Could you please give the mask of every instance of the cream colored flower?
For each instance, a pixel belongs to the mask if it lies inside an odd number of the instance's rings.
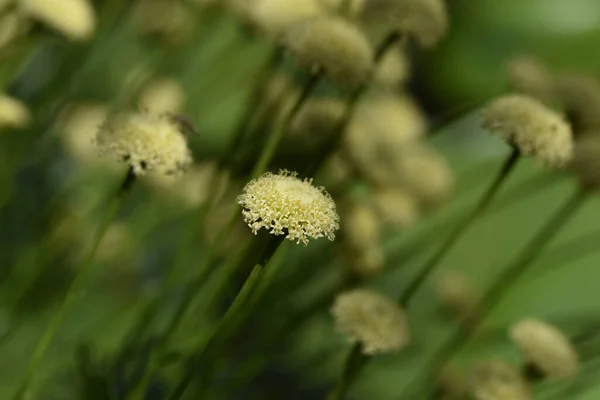
[[[185,100],[185,95],[184,90],[178,82],[169,78],[158,78],[148,83],[143,90],[139,97],[138,103],[140,108],[155,113],[175,113],[180,112]]]
[[[581,74],[566,74],[557,77],[556,86],[556,91],[560,99],[566,108],[569,119],[573,125],[573,130],[578,134],[588,130],[596,131],[600,130],[600,81],[597,76]]]
[[[574,347],[568,338],[559,330],[555,327],[542,321],[535,319],[524,319],[511,327],[510,334],[511,339],[519,348],[529,362],[547,377],[553,379],[567,379],[572,377],[577,374],[579,367],[579,357]]]
[[[285,46],[293,55],[299,63],[314,70],[322,68],[327,76],[334,82],[341,85],[355,86],[366,80],[372,67],[373,61],[373,49],[364,34],[355,26],[340,18],[322,16],[300,20],[293,24],[287,29],[282,38]]]
[[[294,23],[310,17],[318,16],[323,13],[323,9],[317,0],[304,0],[300,1],[294,0],[254,0],[255,4],[250,9],[250,17],[258,28],[268,35],[276,37],[285,31],[290,26]]]
[[[410,76],[411,70],[411,66],[410,61],[403,46],[394,46],[390,49],[389,49],[377,67],[373,79],[373,84],[374,86],[383,90],[389,90],[396,91],[407,81]]]
[[[463,274],[453,271],[447,271],[440,274],[435,281],[435,289],[437,294],[448,308],[455,312],[459,318],[469,317],[475,309],[479,295],[474,285],[468,277]]]
[[[364,201],[355,201],[345,208],[343,214],[342,227],[344,239],[352,248],[364,248],[369,247],[380,242],[380,236],[381,226],[378,217],[373,208],[370,204]]]
[[[551,167],[559,167],[564,165],[572,158],[573,148],[572,132],[568,123],[558,114],[533,98],[516,94],[512,94],[497,98],[487,105],[483,111],[483,127],[500,135],[504,140],[513,145],[524,155],[530,155],[538,162]]]
[[[109,116],[101,126],[96,135],[95,140],[101,155],[110,155],[118,161],[128,164],[136,175],[143,175],[150,171],[168,175],[181,173],[189,167],[192,161],[191,153],[187,145],[187,140],[177,124],[168,116],[137,112],[132,113],[117,113]]]
[[[182,2],[174,0],[139,0],[135,5],[133,9],[134,20],[141,33],[151,35],[155,35],[170,44],[178,45],[191,37],[195,29],[196,23],[195,14]]]
[[[31,24],[29,20],[18,11],[8,11],[4,12],[1,10],[2,6],[0,3],[0,50],[10,45],[29,30]]]
[[[325,144],[332,135],[338,133],[341,120],[344,116],[346,109],[346,104],[338,98],[330,97],[313,98],[304,105],[292,122],[288,132],[288,140],[292,142],[296,148],[301,147],[310,151],[316,151]]]
[[[600,130],[599,133],[588,135],[577,140],[573,159],[569,165],[569,170],[575,174],[583,188],[591,190],[596,190],[600,189]]]
[[[334,232],[339,229],[338,218],[334,201],[322,187],[314,187],[311,179],[298,179],[297,174],[283,170],[278,174],[266,173],[260,177],[249,182],[245,187],[242,195],[238,196],[237,202],[243,207],[242,215],[245,221],[255,234],[262,228],[268,229],[270,233],[276,235],[286,235],[287,239],[308,245],[309,239],[326,237],[330,240],[334,240],[335,236]]]
[[[397,229],[408,229],[416,223],[419,217],[419,208],[415,198],[404,190],[396,188],[387,188],[374,191],[372,199],[374,207],[383,223]]]
[[[491,361],[480,362],[474,365],[470,371],[469,384],[471,394],[474,400],[529,400],[532,398],[529,387],[522,377],[519,370],[502,361],[490,360]]]
[[[81,164],[98,164],[107,160],[98,156],[98,149],[94,142],[95,136],[108,114],[106,106],[100,103],[90,102],[85,102],[70,106],[64,110],[58,123],[58,129],[60,136],[65,148],[71,157]]]
[[[359,247],[354,247],[350,245],[345,245],[341,247],[342,255],[342,262],[351,276],[356,276],[360,278],[369,278],[374,276],[381,272],[385,264],[385,255],[382,246],[378,243],[365,243]]]
[[[536,57],[528,55],[523,55],[512,58],[507,67],[508,71],[509,85],[516,92],[525,95],[530,96],[547,104],[551,103],[554,97],[554,78],[542,63]]]
[[[25,14],[46,24],[73,40],[89,40],[92,36],[94,32],[96,23],[95,15],[93,7],[89,0],[19,0],[19,4]]]
[[[356,289],[351,291],[341,293],[337,296],[331,309],[335,322],[337,330],[346,334],[352,343],[360,343],[364,354],[369,355],[399,351],[409,343],[410,337],[408,324],[404,313],[394,301],[373,291],[364,289]]]
[[[24,128],[29,124],[31,117],[30,113],[26,105],[20,101],[12,97],[6,95],[0,94],[0,129],[5,127],[10,128]]]

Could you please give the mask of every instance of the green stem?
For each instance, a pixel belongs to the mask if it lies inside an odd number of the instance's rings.
[[[43,335],[36,346],[22,383],[19,389],[13,398],[16,400],[22,400],[31,396],[31,391],[30,384],[40,365],[55,335],[63,320],[68,308],[78,294],[83,283],[87,277],[94,258],[104,235],[117,213],[119,209],[125,194],[129,189],[135,178],[130,169],[118,190],[107,214],[97,233],[94,241],[82,266],[77,272],[63,299],[57,311],[53,314],[50,322]]]
[[[468,341],[472,332],[474,332],[486,316],[490,314],[505,294],[533,264],[533,262],[550,242],[581,207],[589,197],[586,191],[578,190],[556,213],[517,257],[500,275],[491,285],[475,308],[478,312],[474,315],[473,324],[459,326],[451,336],[441,346],[424,369],[424,373],[417,377],[407,388],[399,399],[414,398],[412,394],[416,393],[418,385],[423,381],[423,375],[427,375],[441,367],[455,354],[459,352]]]

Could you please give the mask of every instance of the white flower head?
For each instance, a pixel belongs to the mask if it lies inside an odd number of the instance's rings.
[[[70,39],[76,41],[90,40],[94,32],[96,24],[96,19],[93,6],[89,0],[21,0],[20,4],[25,14],[45,23],[54,29],[60,32]]]
[[[95,140],[101,155],[110,155],[118,161],[128,164],[136,175],[142,175],[151,171],[167,175],[174,175],[179,174],[186,170],[192,163],[192,158],[185,135],[181,131],[179,125],[170,117],[166,115],[160,115],[143,112],[135,112],[131,113],[117,113],[109,116],[100,127],[96,135]]]
[[[550,378],[559,379],[567,379],[573,377],[577,372],[579,368],[579,358],[575,349],[568,338],[559,330],[553,326],[539,320],[533,319],[526,319],[519,322],[512,327],[510,331],[510,336],[513,342],[518,346],[530,363],[534,366],[546,376]]]
[[[513,145],[524,155],[529,155],[542,164],[552,167],[559,167],[565,165],[573,156],[573,137],[571,127],[561,116],[537,100],[524,95],[512,94],[500,97],[492,101],[483,111],[483,126],[492,132],[500,135],[504,140]]]
[[[470,392],[474,400],[531,400],[531,395],[530,388],[521,375],[520,371],[512,366],[502,361],[494,360],[479,362],[473,366],[470,372],[469,381]]]
[[[335,236],[334,232],[339,228],[339,218],[333,198],[321,187],[312,186],[312,179],[298,179],[297,173],[281,170],[279,174],[265,173],[260,177],[249,182],[245,187],[242,194],[236,200],[243,208],[242,214],[244,220],[256,235],[261,228],[269,229],[269,233],[276,235],[286,235],[287,239],[306,245],[310,239],[326,237],[330,240],[334,240]]]
[[[338,330],[348,335],[350,341],[354,343],[360,343],[365,354],[371,355],[379,353],[386,353],[400,350],[407,345],[410,339],[408,324],[404,313],[394,301],[373,291],[365,289],[355,289],[338,295],[331,309]]]

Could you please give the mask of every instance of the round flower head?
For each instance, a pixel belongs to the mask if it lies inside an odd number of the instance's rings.
[[[337,296],[331,309],[335,322],[337,330],[347,334],[351,343],[361,343],[363,353],[369,355],[398,351],[407,345],[410,339],[408,324],[404,313],[394,301],[373,291],[364,289],[356,289],[351,291],[343,292]]]
[[[296,149],[301,146],[307,149],[315,151],[319,149],[324,142],[334,133],[344,115],[346,108],[345,103],[336,98],[324,98],[311,99],[300,111],[290,126],[288,138],[293,144]]]
[[[553,326],[539,320],[533,319],[526,319],[519,322],[512,327],[510,331],[510,336],[512,340],[520,349],[524,354],[527,360],[540,372],[545,376],[552,379],[567,379],[573,377],[577,372],[579,368],[579,361],[578,354],[568,338],[563,333]]]
[[[356,201],[343,210],[343,219],[342,226],[344,239],[353,249],[363,249],[379,243],[381,227],[377,215],[372,207],[366,202]]]
[[[388,188],[375,191],[373,195],[373,204],[383,223],[392,227],[399,229],[408,229],[417,222],[419,216],[418,204],[410,194],[403,190],[396,188]]]
[[[430,47],[436,45],[448,30],[449,23],[449,19],[444,0],[366,0],[363,11],[365,19],[375,22],[382,21],[386,21],[389,25],[400,33],[405,35],[412,36],[423,47]]]
[[[178,174],[186,170],[192,162],[192,157],[187,145],[187,141],[178,124],[166,115],[158,115],[140,112],[133,113],[117,113],[109,116],[100,127],[96,135],[95,140],[101,154],[113,156],[116,160],[128,164],[136,175],[142,175],[149,171],[169,175]]]
[[[511,59],[507,67],[508,73],[509,85],[515,92],[532,97],[545,103],[550,103],[554,97],[553,92],[553,88],[554,84],[552,75],[538,59],[532,56],[522,55]]]
[[[18,11],[1,11],[2,6],[0,4],[0,50],[8,46],[16,41],[21,37],[28,32],[31,24],[29,20]]]
[[[256,26],[267,35],[277,37],[287,29],[293,23],[304,19],[322,14],[323,10],[320,4],[317,0],[304,0],[300,1],[294,0],[255,0],[255,4],[250,10],[250,17]]]
[[[0,94],[0,129],[5,127],[10,128],[23,128],[28,125],[31,118],[30,112],[24,103],[14,98]]]
[[[561,167],[571,159],[573,151],[572,131],[568,123],[558,114],[533,98],[517,94],[501,96],[489,103],[483,111],[483,127],[502,136],[504,140],[516,147],[522,154],[532,156],[537,162],[552,167]]]
[[[410,75],[410,71],[411,67],[409,59],[403,47],[399,46],[393,46],[383,57],[383,58],[377,67],[373,77],[373,85],[378,88],[385,90],[397,90],[402,84],[406,82]]]
[[[522,377],[519,370],[502,361],[490,360],[491,361],[480,362],[474,365],[471,370],[469,376],[469,390],[474,400],[528,400],[532,398],[529,386]]]
[[[168,44],[177,45],[190,38],[194,31],[196,23],[195,14],[183,3],[178,1],[168,0],[139,0],[135,5],[133,12],[134,20],[138,28],[143,34],[152,35],[163,40]]]
[[[351,246],[343,246],[343,265],[347,267],[349,273],[360,278],[368,278],[376,275],[384,268],[385,256],[382,248],[378,243],[374,243],[358,248],[354,248]]]
[[[147,84],[140,95],[138,102],[140,108],[156,113],[176,113],[180,111],[183,105],[185,98],[185,94],[181,85],[175,80],[167,78],[159,78]]]
[[[589,75],[562,75],[557,78],[556,86],[556,90],[560,99],[566,108],[569,119],[573,125],[573,129],[576,134],[589,130],[600,130],[600,81],[597,77]]]
[[[365,1],[369,0],[320,0],[320,3],[326,8],[328,12],[341,12],[345,16],[349,17],[353,19],[359,18],[363,11]],[[342,5],[346,5],[346,9],[342,9]]]
[[[470,279],[461,273],[451,271],[440,274],[435,281],[435,288],[438,295],[446,306],[451,310],[457,314],[459,318],[469,317],[477,305],[478,294],[476,289]]]
[[[334,82],[341,85],[355,86],[363,82],[369,74],[373,61],[373,50],[364,34],[355,26],[339,18],[322,16],[307,19],[297,22],[290,26],[283,35],[283,42],[286,48],[291,52],[298,62],[314,70],[322,68],[325,74]]]
[[[63,34],[71,40],[87,40],[91,38],[94,32],[96,22],[93,7],[89,0],[20,0],[20,4],[25,14],[46,24]]]
[[[297,174],[283,170],[278,174],[266,173],[260,177],[249,182],[245,187],[242,195],[238,196],[237,201],[243,208],[242,214],[245,221],[255,234],[262,228],[268,229],[270,233],[276,235],[286,235],[287,239],[306,245],[310,239],[326,237],[330,240],[334,240],[335,236],[334,232],[339,229],[338,218],[334,201],[322,187],[316,187],[312,185],[312,179],[298,179]]]
[[[577,177],[583,188],[590,190],[600,190],[600,133],[583,137],[577,140],[573,159],[568,167]]]

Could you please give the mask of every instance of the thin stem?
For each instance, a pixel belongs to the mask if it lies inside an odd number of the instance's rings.
[[[423,380],[425,374],[429,374],[445,364],[452,356],[460,351],[468,341],[472,332],[474,332],[481,321],[490,314],[505,294],[533,264],[535,260],[550,241],[554,238],[585,202],[588,197],[588,192],[580,190],[571,196],[568,200],[538,233],[534,238],[519,255],[500,275],[492,284],[479,302],[478,306],[474,308],[477,312],[473,319],[474,323],[466,326],[459,326],[451,336],[442,345],[434,355],[422,374],[415,379],[412,384],[407,387],[400,399],[411,398]]]
[[[503,185],[520,158],[520,154],[517,149],[513,149],[511,153],[502,166],[498,174],[471,214],[464,220],[455,227],[446,240],[438,250],[426,263],[420,270],[417,275],[400,297],[398,301],[403,308],[408,308],[413,297],[422,284],[435,268],[439,264],[467,230],[487,209],[498,192]]]
[[[93,243],[83,263],[82,267],[78,270],[61,303],[57,311],[53,314],[50,322],[43,335],[37,344],[27,370],[23,381],[19,389],[13,398],[16,400],[21,400],[31,395],[31,391],[30,384],[42,361],[55,335],[63,320],[68,308],[77,296],[85,279],[88,275],[95,256],[103,237],[111,223],[115,217],[119,209],[125,194],[128,191],[135,179],[132,171],[130,169],[118,190],[107,214],[97,233]]]

